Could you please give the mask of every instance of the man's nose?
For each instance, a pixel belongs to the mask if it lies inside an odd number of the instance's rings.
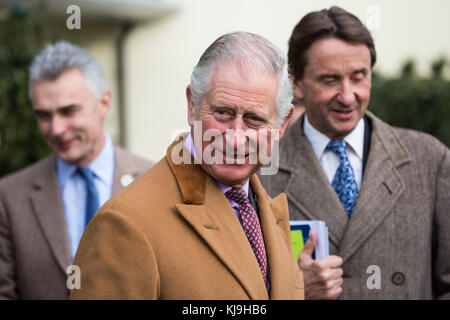
[[[227,128],[226,132],[226,136],[227,144],[236,148],[243,145],[247,142],[247,134],[246,132],[247,128],[242,118],[237,117],[231,124],[229,128]]]
[[[66,120],[61,117],[57,115],[53,115],[51,122],[51,132],[52,136],[59,136],[65,132],[67,125]]]
[[[352,106],[354,103],[356,99],[354,88],[349,81],[343,81],[341,84],[340,90],[337,96],[337,99],[342,105],[347,106]]]

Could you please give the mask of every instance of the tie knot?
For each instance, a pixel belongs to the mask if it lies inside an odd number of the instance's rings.
[[[225,193],[225,195],[228,199],[233,201],[242,206],[242,205],[248,203],[249,201],[246,192],[241,188],[233,188],[231,189]]]
[[[343,140],[330,140],[330,141],[327,146],[329,148],[333,151],[338,154],[338,156],[342,158],[346,158],[347,156],[347,149],[346,142]]]
[[[77,171],[88,183],[93,183],[94,173],[92,170],[86,167],[82,168],[78,168]]]

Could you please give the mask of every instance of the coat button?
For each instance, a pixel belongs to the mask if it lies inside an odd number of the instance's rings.
[[[403,273],[399,272],[395,272],[392,276],[391,281],[392,279],[392,283],[399,286],[404,284],[405,280],[405,277]]]

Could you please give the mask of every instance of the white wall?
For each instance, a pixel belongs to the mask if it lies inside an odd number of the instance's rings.
[[[223,33],[240,30],[261,34],[287,52],[287,42],[293,28],[302,16],[311,11],[329,7],[334,4],[342,7],[355,14],[366,24],[376,22],[376,17],[367,11],[373,4],[380,14],[379,29],[372,30],[378,54],[377,70],[392,74],[397,72],[405,58],[414,57],[420,62],[419,69],[425,73],[431,61],[440,54],[450,55],[450,20],[447,16],[450,11],[450,1],[442,0],[415,1],[399,0],[392,1],[384,0],[309,1],[293,0],[179,0],[180,8],[176,13],[138,26],[130,34],[126,43],[126,92],[128,111],[128,127],[129,149],[149,159],[158,160],[163,156],[172,136],[177,129],[188,129],[185,95],[185,88],[189,82],[192,69],[207,46]]]
[[[114,48],[115,43],[114,41],[114,37],[105,37],[100,40],[89,42],[82,46],[99,60],[105,73],[105,79],[107,88],[111,91],[112,98],[111,99],[111,106],[105,121],[105,127],[113,139],[117,144],[119,141],[119,124],[118,95],[116,74],[117,64]]]

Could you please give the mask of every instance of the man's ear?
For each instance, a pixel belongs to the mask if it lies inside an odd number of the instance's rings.
[[[282,123],[279,129],[279,139],[281,139],[288,125],[289,119],[293,116],[294,112],[294,107],[292,104],[289,112],[285,118],[284,118]]]
[[[293,92],[295,97],[300,100],[303,100],[304,96],[304,92],[303,85],[301,80],[294,80],[293,83]]]
[[[191,86],[189,84],[186,89],[186,95],[188,110],[188,122],[191,127],[193,127],[195,118],[195,107],[192,98]]]
[[[109,90],[105,90],[101,95],[99,101],[99,106],[102,117],[103,118],[105,118],[110,109],[111,105],[111,93]]]

